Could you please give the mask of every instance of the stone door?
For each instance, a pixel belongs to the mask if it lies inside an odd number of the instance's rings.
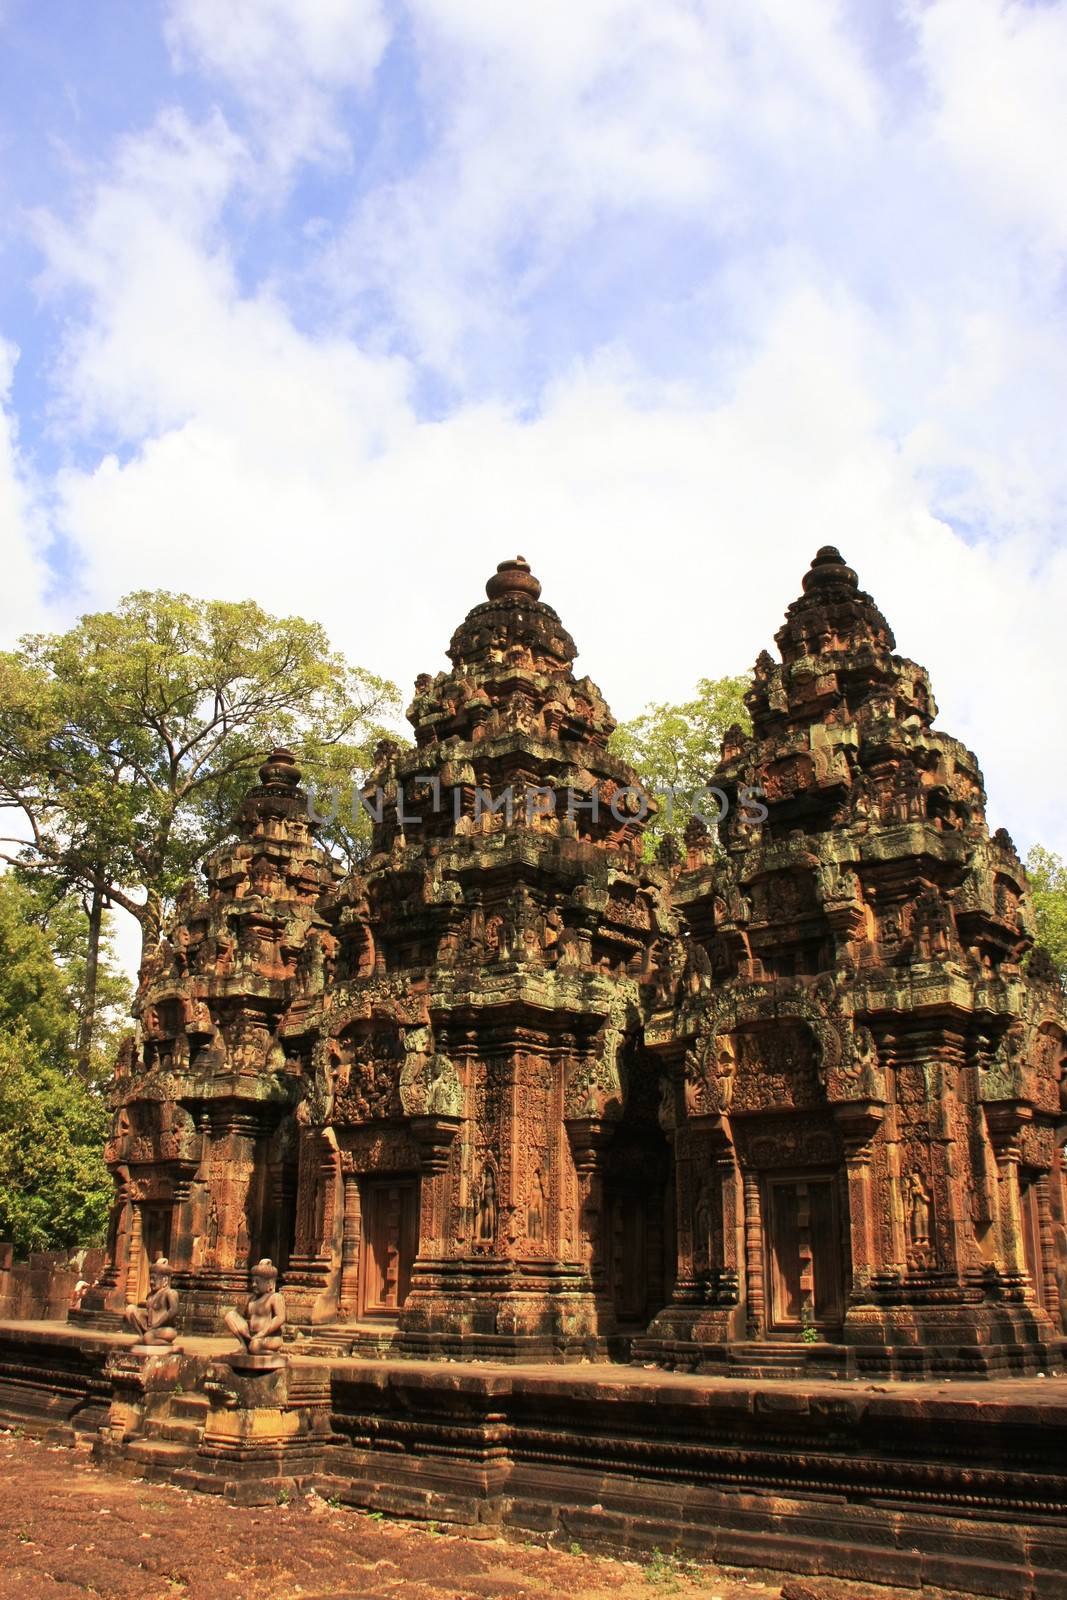
[[[764,1209],[769,1293],[769,1331],[784,1334],[795,1333],[811,1322],[823,1331],[834,1333],[842,1322],[844,1305],[841,1235],[836,1181],[826,1176],[774,1177],[767,1180]]]
[[[646,1196],[617,1191],[607,1197],[609,1274],[616,1314],[620,1323],[645,1323],[648,1318],[649,1284]]]
[[[361,1310],[364,1315],[377,1316],[397,1315],[404,1302],[410,1285],[411,1268],[417,1252],[418,1234],[418,1179],[413,1177],[365,1180],[361,1197],[364,1234]]]

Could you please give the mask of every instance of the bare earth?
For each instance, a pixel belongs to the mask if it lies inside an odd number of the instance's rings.
[[[209,1496],[102,1472],[77,1451],[0,1430],[0,1598],[6,1600],[218,1600],[221,1595],[246,1600],[484,1600],[652,1600],[659,1595],[708,1600],[778,1600],[783,1583],[655,1557],[642,1565],[502,1538],[482,1540],[332,1506],[315,1494],[265,1508],[233,1507]],[[817,1588],[785,1583],[791,1600],[849,1600],[871,1591],[819,1580]]]

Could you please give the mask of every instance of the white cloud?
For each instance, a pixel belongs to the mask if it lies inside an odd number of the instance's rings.
[[[934,99],[933,129],[938,143],[963,172],[982,201],[997,216],[1025,227],[1034,243],[1061,251],[1067,244],[1067,192],[1063,180],[1063,152],[1067,145],[1067,11],[1062,4],[1035,4],[1020,0],[912,0],[911,10],[927,82]]]
[[[47,522],[39,509],[34,486],[19,454],[17,425],[11,406],[11,388],[18,351],[13,345],[0,339],[0,564],[0,646],[10,645],[18,635],[42,624],[45,613],[44,597],[48,571],[44,557],[48,536]]]
[[[61,527],[90,555],[91,602],[105,606],[125,588],[158,584],[235,596],[252,593],[270,607],[318,616],[353,659],[395,676],[406,690],[416,671],[439,665],[451,628],[477,599],[495,561],[521,548],[579,641],[583,662],[623,715],[649,697],[676,698],[701,674],[744,669],[771,638],[813,552],[823,542],[838,542],[891,616],[902,650],[931,665],[949,728],[976,744],[994,782],[997,820],[1064,843],[1056,793],[1067,777],[1064,752],[1045,751],[1040,789],[1019,777],[1058,712],[1054,678],[1043,667],[1061,626],[1052,599],[1062,567],[1037,564],[1023,541],[1008,541],[997,555],[967,545],[931,514],[925,493],[899,450],[880,431],[880,405],[866,377],[878,335],[857,311],[806,293],[785,304],[728,400],[716,408],[674,389],[650,395],[647,383],[618,359],[571,371],[557,382],[537,419],[522,420],[500,403],[466,407],[439,423],[416,422],[391,365],[371,362],[343,340],[328,350],[292,330],[279,307],[219,294],[204,325],[212,353],[172,348],[177,383],[188,384],[186,360],[204,371],[204,395],[189,421],[160,431],[124,466],[115,457],[60,478]],[[213,375],[231,368],[241,376],[220,403]],[[112,341],[99,354],[111,366],[122,362],[122,345]]]
[[[76,222],[63,223],[47,212],[38,212],[31,221],[46,262],[41,288],[56,295],[79,295],[89,314],[70,320],[60,369],[57,402],[69,423],[84,432],[103,427],[125,442],[174,423],[197,407],[222,376],[215,361],[205,370],[199,359],[212,353],[211,322],[214,307],[234,294],[233,271],[218,216],[248,160],[244,147],[217,113],[199,127],[178,110],[164,112],[150,132],[121,142],[111,174],[91,192]]]
[[[796,208],[798,184],[811,184],[832,151],[846,165],[875,132],[879,91],[840,24],[839,7],[830,0],[769,0],[739,8],[677,0],[603,0],[482,3],[477,0],[408,0],[423,89],[435,135],[425,163],[360,200],[353,224],[336,252],[333,279],[342,294],[384,293],[422,358],[452,373],[461,369],[464,340],[508,338],[507,320],[587,229],[643,213],[652,227],[675,216],[703,217],[723,235],[742,227],[758,212]]]
[[[171,0],[165,33],[178,65],[191,64],[228,83],[248,108],[252,136],[266,147],[272,166],[284,175],[302,158],[344,155],[347,144],[336,101],[345,91],[367,89],[390,36],[381,0],[224,0]]]

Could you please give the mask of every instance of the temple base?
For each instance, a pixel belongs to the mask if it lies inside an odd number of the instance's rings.
[[[962,1377],[982,1378],[1047,1373],[1063,1364],[1065,1344],[1042,1309],[1031,1304],[856,1306],[848,1310],[838,1338],[817,1337],[808,1342],[798,1333],[758,1338],[745,1337],[743,1309],[670,1305],[654,1319],[647,1333],[633,1340],[632,1359],[674,1370],[742,1376],[915,1378]]]
[[[724,1564],[890,1585],[896,1590],[1067,1600],[1067,1389],[1048,1382],[959,1383],[936,1391],[908,1382],[875,1387],[865,1380],[827,1383],[685,1376],[622,1366],[522,1368],[455,1363],[292,1359],[285,1371],[244,1375],[231,1371],[216,1341],[196,1340],[173,1362],[138,1364],[111,1334],[76,1333],[63,1324],[0,1324],[0,1416],[58,1440],[93,1439],[96,1459],[116,1470],[253,1503],[273,1502],[285,1488],[311,1488],[354,1507],[485,1531],[579,1542],[587,1549],[673,1552]]]

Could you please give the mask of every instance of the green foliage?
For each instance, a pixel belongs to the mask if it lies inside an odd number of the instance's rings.
[[[1037,943],[1048,952],[1059,972],[1063,984],[1067,989],[1067,865],[1059,855],[1039,845],[1031,849],[1026,862],[1037,925]]]
[[[10,872],[0,877],[0,1237],[14,1242],[18,1253],[102,1242],[113,1187],[101,1157],[109,1116],[100,1090],[73,1071],[76,1012],[70,987],[79,981],[75,962],[68,968],[53,953],[51,927],[60,946],[70,923],[70,909],[44,903],[40,895]]]
[[[113,1186],[101,1156],[109,1118],[102,1097],[71,1075],[52,1065],[26,1029],[0,1031],[0,1237],[13,1242],[19,1255],[35,1250],[97,1244],[103,1241]]]
[[[197,869],[205,854],[229,831],[237,805],[265,756],[276,744],[290,745],[313,776],[367,769],[380,723],[399,708],[394,686],[344,661],[317,623],[271,616],[253,602],[205,601],[161,591],[131,593],[112,612],[87,615],[65,634],[27,636],[17,651],[0,655],[0,804],[20,811],[33,836],[27,847],[11,836],[12,857],[90,895],[95,892],[139,918],[148,941],[155,936],[160,908]]]
[[[693,1576],[692,1563],[684,1562],[672,1554],[664,1555],[658,1548],[654,1548],[645,1570],[646,1581],[668,1592],[678,1592],[682,1589],[681,1576]]]
[[[749,733],[751,725],[743,697],[751,682],[746,676],[699,680],[694,698],[680,704],[651,703],[635,718],[618,726],[608,746],[612,754],[634,767],[649,792],[671,789],[675,798],[670,808],[661,800],[661,811],[646,832],[646,855],[650,857],[665,834],[672,834],[680,841],[692,813],[692,805],[707,785],[718,760],[724,734],[735,723]]]
[[[30,1021],[47,996],[51,1016],[66,1031],[72,1049],[85,990],[88,923],[78,897],[64,893],[56,880],[14,868],[0,878],[0,948],[9,953],[8,979],[0,979],[0,1024],[19,1018]],[[111,919],[106,918],[102,933],[96,989],[97,1022],[84,1080],[101,1087],[109,1077],[120,1038],[128,1029],[133,986],[115,965]],[[63,992],[58,1004],[53,1003],[57,988]]]
[[[41,900],[10,871],[0,876],[0,1034],[11,1035],[20,1030],[29,1042],[58,1060],[73,1046],[74,1021],[69,1004],[69,990],[44,923],[45,913]]]

